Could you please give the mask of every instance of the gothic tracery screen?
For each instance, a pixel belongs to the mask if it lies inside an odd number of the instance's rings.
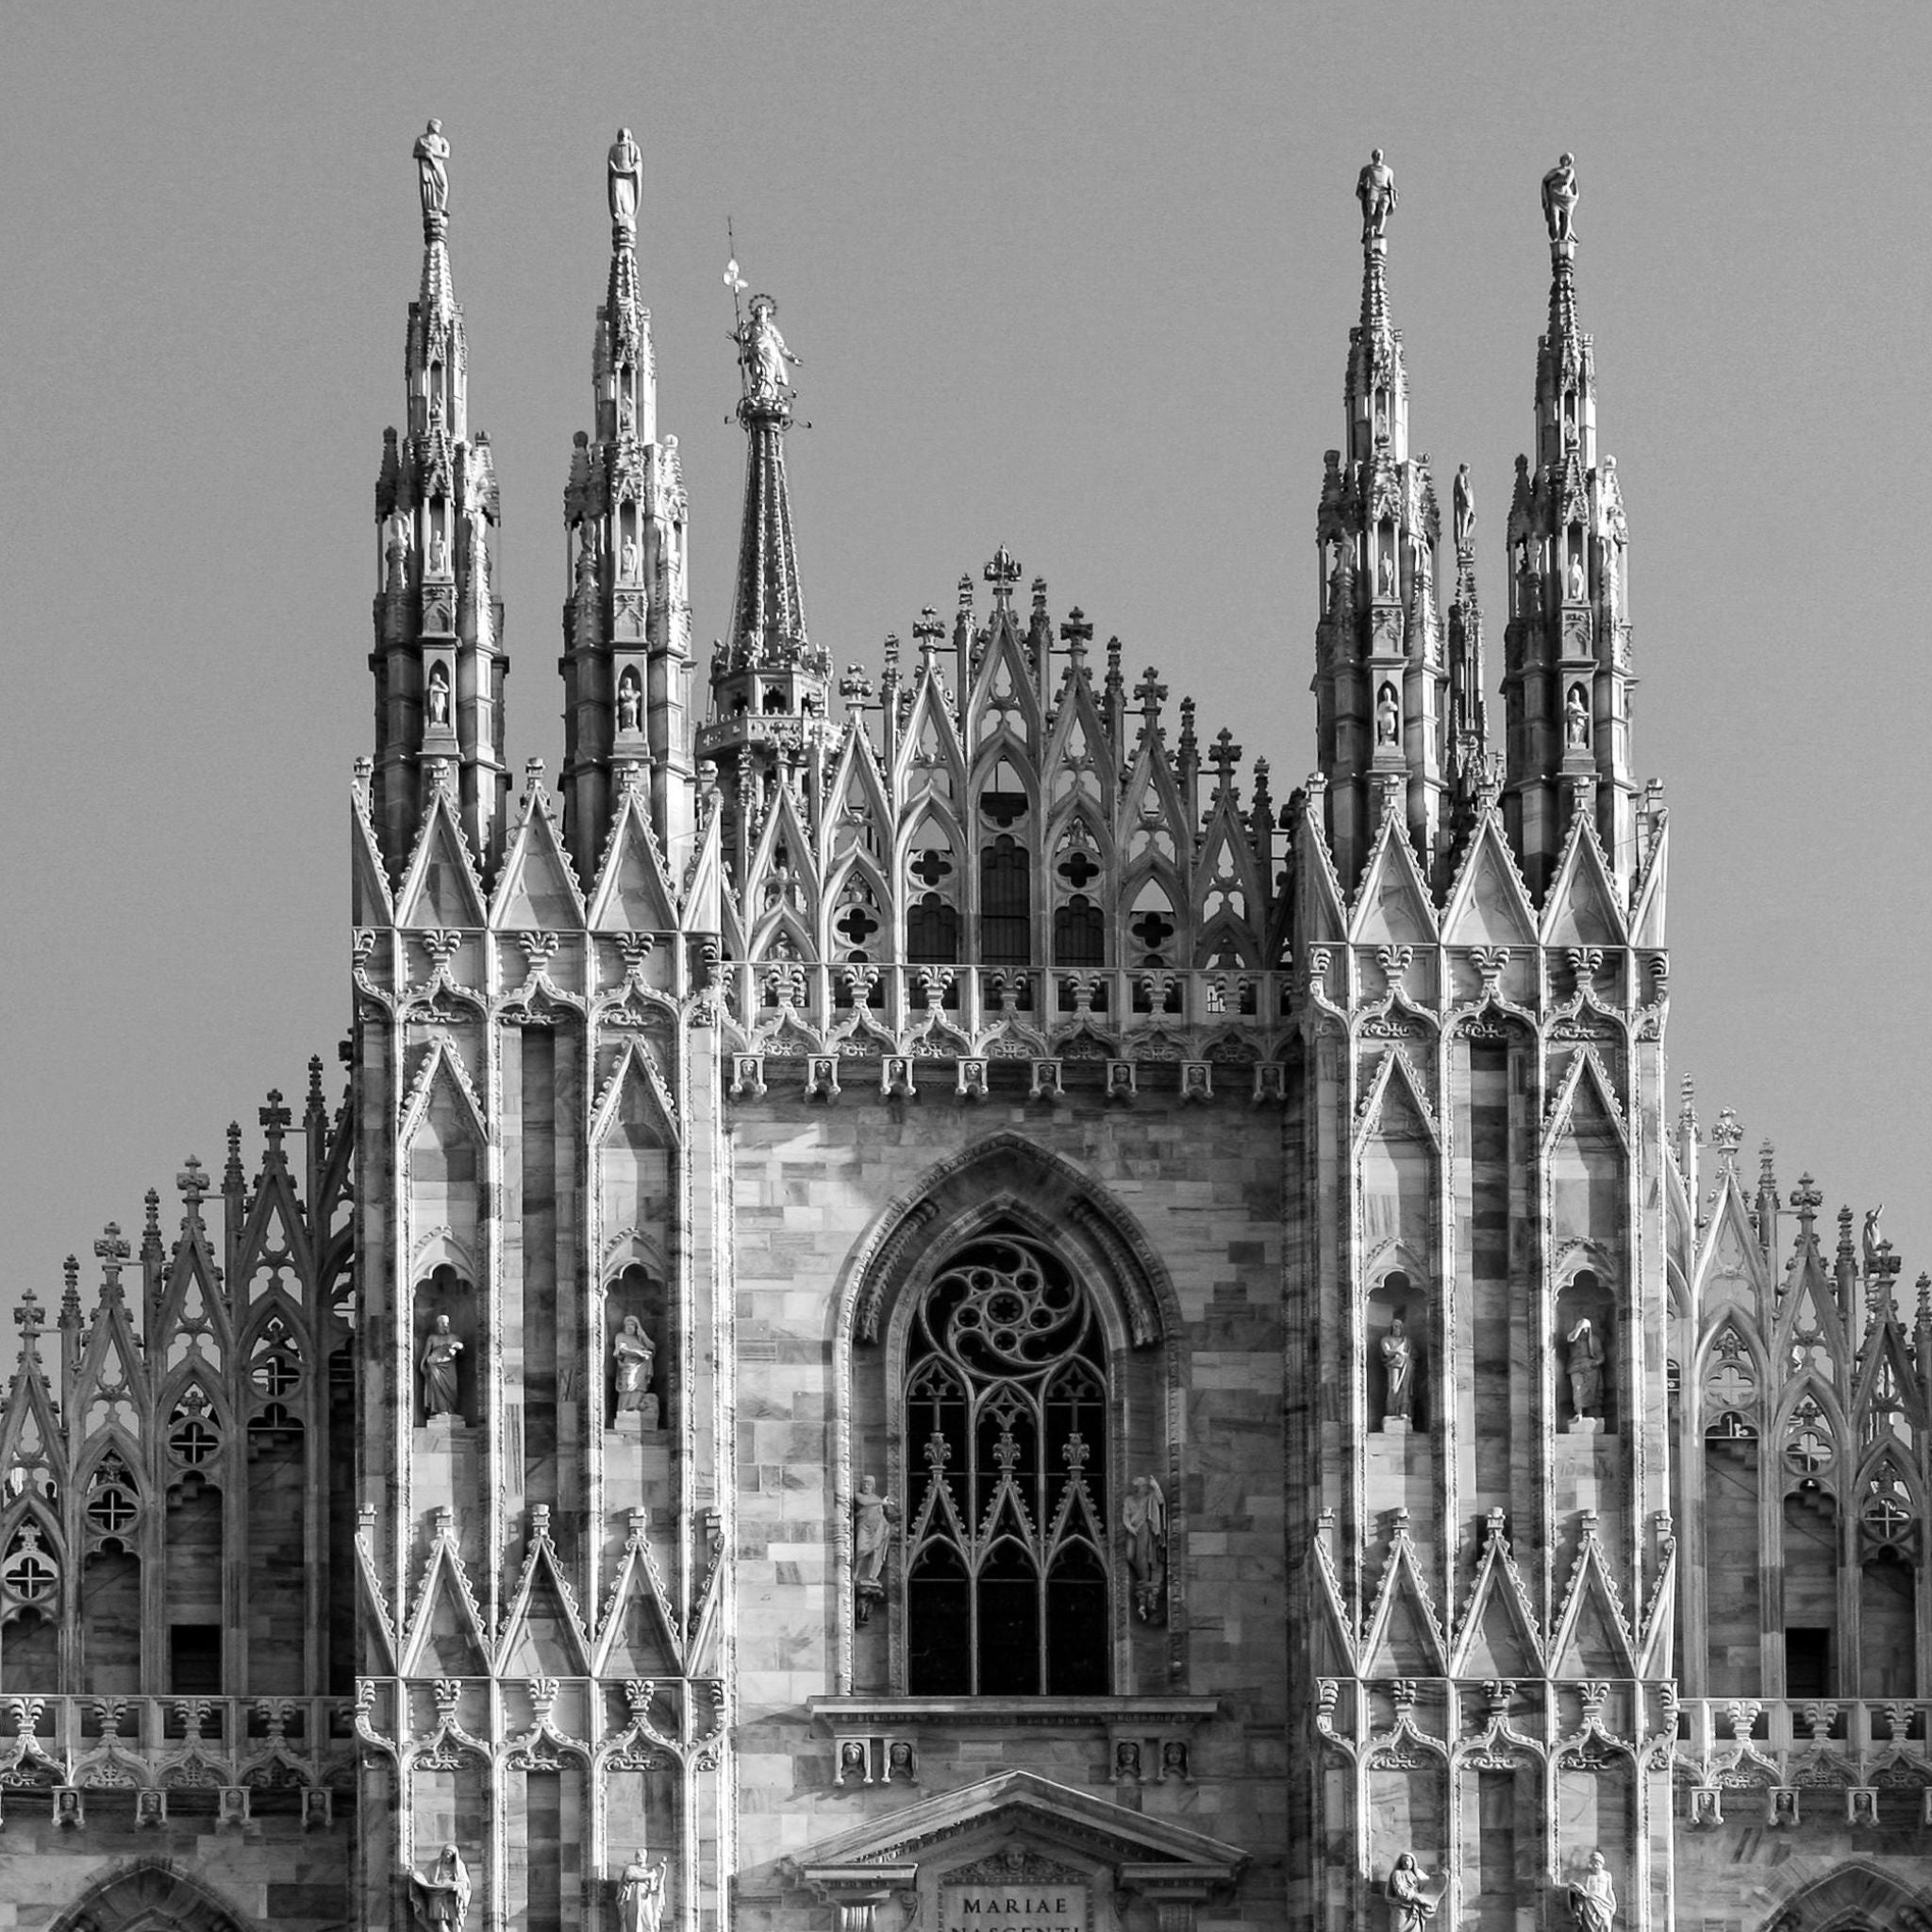
[[[1097,1694],[1109,1689],[1109,1574],[1106,1528],[1108,1382],[1105,1346],[1089,1295],[1050,1249],[1016,1233],[1001,1233],[971,1241],[940,1268],[914,1318],[906,1368],[908,1690],[915,1694]]]

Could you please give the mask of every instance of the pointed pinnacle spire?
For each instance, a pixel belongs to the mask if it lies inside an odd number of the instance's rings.
[[[1352,332],[1347,389],[1352,426],[1359,422],[1363,428],[1352,435],[1352,454],[1365,458],[1373,447],[1388,445],[1398,458],[1406,452],[1406,394],[1400,339],[1391,321],[1386,275],[1387,225],[1399,201],[1393,174],[1378,146],[1358,175],[1356,192],[1362,208],[1363,284],[1360,323]]]

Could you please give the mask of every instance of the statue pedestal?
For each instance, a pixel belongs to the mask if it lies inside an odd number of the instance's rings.
[[[620,1409],[613,1417],[612,1431],[620,1436],[635,1438],[657,1432],[659,1427],[659,1400],[654,1394],[643,1397],[641,1407],[634,1409]]]
[[[432,1439],[446,1441],[451,1438],[459,1436],[466,1432],[467,1425],[461,1418],[452,1413],[440,1413],[427,1416],[425,1424],[425,1430]]]
[[[1584,1436],[1593,1436],[1603,1432],[1604,1423],[1602,1418],[1591,1416],[1574,1417],[1568,1426],[1568,1433]]]
[[[1409,1433],[1412,1425],[1409,1419],[1401,1417],[1385,1417],[1381,1424],[1381,1432],[1386,1435],[1400,1437],[1407,1437]]]

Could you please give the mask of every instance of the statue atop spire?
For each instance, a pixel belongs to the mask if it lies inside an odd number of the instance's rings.
[[[419,167],[419,190],[426,242],[441,240],[446,229],[447,206],[449,187],[447,166],[451,145],[441,132],[441,121],[432,117],[412,151]]]
[[[1399,200],[1392,169],[1385,163],[1383,149],[1377,147],[1373,150],[1370,160],[1359,172],[1356,192],[1363,212],[1362,242],[1366,244],[1383,242],[1388,219],[1397,207]]]
[[[740,360],[744,373],[744,401],[756,407],[784,407],[791,392],[791,369],[802,360],[789,349],[774,320],[778,307],[774,298],[761,292],[751,297],[748,313],[733,333],[740,345]]]
[[[1578,191],[1573,155],[1565,151],[1560,157],[1558,163],[1542,176],[1541,202],[1551,242],[1557,245],[1574,243],[1574,210],[1578,195]]]
[[[634,240],[642,182],[642,156],[628,128],[621,126],[608,158],[608,190],[614,242]]]

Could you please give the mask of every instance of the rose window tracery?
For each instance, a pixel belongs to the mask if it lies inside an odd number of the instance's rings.
[[[939,1271],[914,1319],[905,1382],[907,1433],[915,1464],[907,1476],[908,1689],[914,1692],[974,1694],[1083,1694],[1107,1690],[1109,1575],[1105,1515],[1108,1388],[1105,1349],[1088,1293],[1049,1249],[1019,1234],[1001,1234],[971,1242]]]

